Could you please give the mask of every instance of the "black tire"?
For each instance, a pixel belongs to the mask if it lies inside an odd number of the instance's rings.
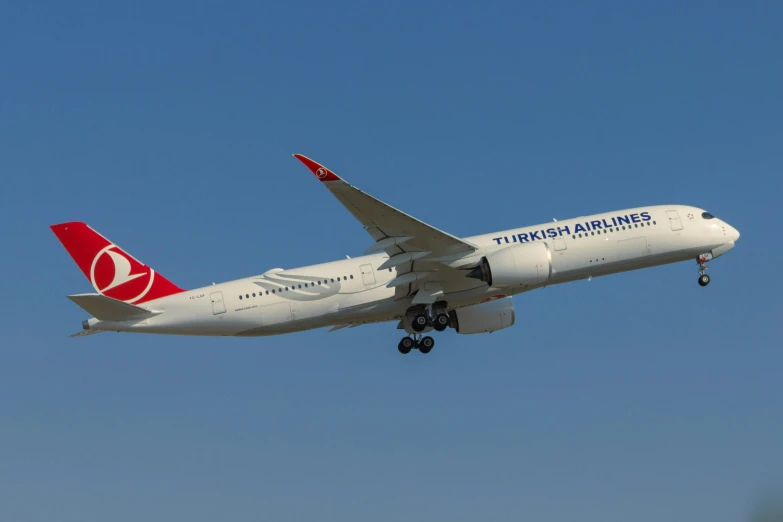
[[[433,327],[436,331],[441,332],[447,329],[449,325],[449,318],[447,314],[438,314],[435,318]]]
[[[433,338],[429,336],[424,336],[421,340],[418,345],[418,349],[422,354],[426,354],[430,352],[434,346],[435,342]]]
[[[704,274],[699,277],[698,281],[699,285],[703,287],[707,286],[710,282],[710,276],[706,274]]]
[[[402,354],[409,354],[412,349],[414,344],[412,339],[405,337],[400,342],[398,345],[398,351]]]
[[[414,317],[411,324],[412,328],[415,332],[420,332],[424,330],[428,325],[428,321],[427,317],[423,314],[419,314]]]

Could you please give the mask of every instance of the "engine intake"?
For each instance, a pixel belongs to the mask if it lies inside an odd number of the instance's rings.
[[[519,244],[491,252],[482,258],[478,266],[468,273],[467,277],[478,279],[493,287],[520,286],[531,286],[547,282],[551,277],[552,271],[551,252],[548,245],[542,242]]]

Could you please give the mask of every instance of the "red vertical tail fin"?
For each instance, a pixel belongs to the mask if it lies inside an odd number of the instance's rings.
[[[82,222],[70,222],[50,226],[52,230],[98,293],[128,303],[139,304],[184,291],[148,266],[140,262]]]

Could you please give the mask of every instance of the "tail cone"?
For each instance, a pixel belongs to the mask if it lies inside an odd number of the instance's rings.
[[[483,282],[487,282],[489,286],[492,286],[492,275],[490,267],[486,257],[483,257],[479,265],[472,269],[466,276],[467,277],[477,279]]]
[[[483,266],[479,265],[466,274],[466,277],[482,280],[483,278],[483,274],[482,267]]]

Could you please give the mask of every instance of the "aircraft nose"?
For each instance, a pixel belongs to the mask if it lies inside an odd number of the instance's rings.
[[[736,241],[739,239],[740,235],[739,231],[735,228],[730,225],[727,225],[730,238],[731,237],[732,237],[732,241]]]

